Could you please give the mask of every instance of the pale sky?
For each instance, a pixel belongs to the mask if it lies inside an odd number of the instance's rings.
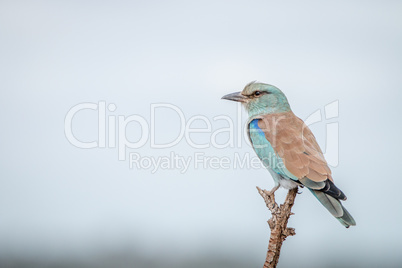
[[[187,124],[193,116],[203,116],[211,122],[211,132],[191,134],[191,140],[199,144],[211,144],[212,132],[229,126],[226,120],[212,120],[217,116],[233,119],[235,147],[195,149],[185,138],[171,148],[153,149],[149,138],[141,148],[128,148],[127,152],[153,158],[170,157],[172,153],[188,159],[199,153],[207,157],[227,157],[233,160],[236,154],[256,157],[246,142],[237,121],[245,122],[246,114],[233,103],[219,99],[225,94],[241,90],[249,81],[256,80],[275,85],[285,93],[295,114],[304,120],[317,111],[325,112],[325,105],[339,101],[339,116],[310,126],[324,151],[327,142],[339,142],[339,163],[332,169],[335,182],[349,198],[344,205],[358,222],[356,227],[344,229],[306,189],[298,196],[289,225],[296,228],[296,236],[287,238],[283,246],[279,267],[391,267],[401,263],[402,233],[397,224],[402,220],[402,203],[399,196],[401,134],[402,34],[402,4],[398,1],[337,1],[332,3],[316,1],[168,1],[84,1],[0,1],[0,108],[0,166],[0,262],[37,262],[95,263],[103,259],[115,266],[114,258],[126,260],[121,267],[161,267],[159,257],[173,267],[186,267],[185,262],[207,267],[261,267],[265,259],[269,233],[267,222],[269,213],[254,186],[270,189],[274,181],[264,168],[215,168],[190,165],[184,173],[177,167],[156,170],[129,168],[129,161],[118,161],[118,147],[80,149],[71,144],[65,136],[65,118],[71,108],[81,103],[115,104],[115,111],[106,110],[106,118],[116,120],[133,115],[143,118],[147,124],[151,122],[151,104],[166,103],[179,108]],[[165,144],[181,134],[180,115],[170,108],[156,112],[154,133],[156,142]],[[73,122],[73,135],[84,141],[96,141],[98,137],[98,111],[85,110],[75,115]],[[129,141],[139,141],[143,132],[135,121],[124,129]],[[328,123],[337,123],[339,135],[326,139]],[[213,137],[222,144],[229,138],[228,132]],[[194,127],[207,128],[206,122],[194,121]],[[280,201],[287,192],[278,190]]]

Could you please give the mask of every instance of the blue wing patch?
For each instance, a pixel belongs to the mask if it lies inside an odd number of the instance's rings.
[[[298,178],[288,171],[285,166],[281,158],[277,155],[272,146],[270,142],[266,139],[264,131],[258,126],[258,119],[255,119],[250,122],[249,127],[249,132],[250,138],[253,148],[260,159],[263,163],[266,168],[270,168],[278,174],[282,175],[283,177],[291,179],[297,182]]]

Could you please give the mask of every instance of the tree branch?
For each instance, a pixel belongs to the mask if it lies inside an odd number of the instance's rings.
[[[289,236],[293,236],[296,234],[294,228],[287,227],[288,220],[291,215],[294,215],[291,211],[296,195],[298,191],[298,187],[290,189],[283,204],[279,206],[275,201],[274,193],[272,193],[266,190],[263,190],[257,187],[258,192],[263,198],[268,208],[271,212],[272,216],[268,221],[269,226],[271,231],[266,259],[263,268],[275,268],[279,260],[280,252],[283,241]]]

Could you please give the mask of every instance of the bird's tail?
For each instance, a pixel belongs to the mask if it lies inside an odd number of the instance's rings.
[[[313,194],[330,213],[339,220],[341,224],[345,226],[347,229],[349,226],[353,226],[357,224],[351,215],[343,206],[338,199],[335,198],[323,192],[318,190],[314,190],[309,188],[309,189]]]

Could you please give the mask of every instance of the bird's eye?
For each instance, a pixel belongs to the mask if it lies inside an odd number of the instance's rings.
[[[256,91],[255,93],[254,91],[254,96],[260,96],[261,94],[261,92],[260,91]]]

